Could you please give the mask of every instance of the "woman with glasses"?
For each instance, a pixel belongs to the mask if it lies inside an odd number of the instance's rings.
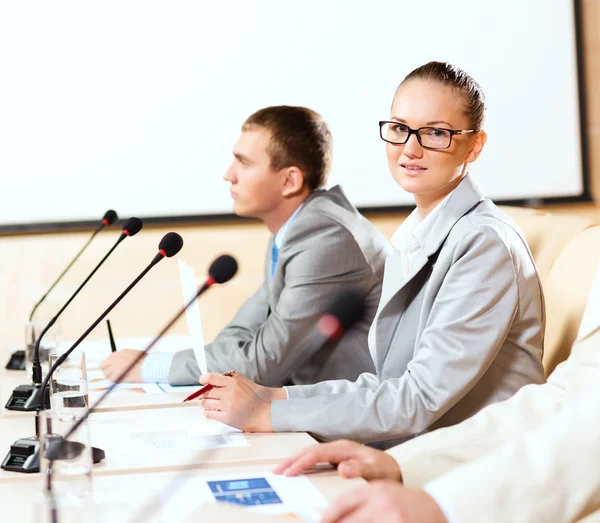
[[[416,208],[390,239],[395,249],[386,262],[381,301],[369,335],[369,346],[377,374],[364,373],[354,382],[334,379],[313,385],[278,388],[260,387],[242,376],[228,377],[212,374],[203,375],[199,381],[216,386],[201,399],[207,417],[249,431],[306,431],[323,440],[348,438],[361,442],[384,442],[377,446],[388,447],[425,431],[462,422],[487,405],[508,398],[524,385],[545,381],[541,362],[544,330],[544,306],[540,283],[530,251],[513,221],[484,196],[469,174],[469,166],[479,157],[487,138],[483,129],[485,106],[482,90],[470,76],[456,66],[433,61],[411,72],[396,90],[389,119],[379,122],[380,137],[385,141],[390,172],[400,187],[414,196]]]

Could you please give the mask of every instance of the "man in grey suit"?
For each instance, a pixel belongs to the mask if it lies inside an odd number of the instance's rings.
[[[231,184],[234,211],[237,215],[261,219],[273,235],[267,248],[264,283],[240,309],[234,318],[205,349],[208,371],[220,373],[235,370],[266,386],[280,386],[287,383],[310,384],[329,379],[355,380],[362,372],[374,372],[374,365],[368,350],[367,335],[379,302],[385,260],[390,248],[387,241],[350,203],[339,186],[324,191],[331,160],[331,135],[325,122],[315,111],[301,107],[280,106],[262,109],[249,117],[242,127],[241,136],[233,150],[234,160],[223,178]],[[367,296],[366,315],[340,342],[332,353],[321,353],[309,341],[308,334],[326,305],[337,292],[348,286],[356,287]],[[128,377],[129,381],[169,382],[174,385],[197,384],[201,372],[192,349],[174,354],[150,354]],[[134,351],[121,351],[113,353],[102,365],[105,375],[113,380],[138,353]]]

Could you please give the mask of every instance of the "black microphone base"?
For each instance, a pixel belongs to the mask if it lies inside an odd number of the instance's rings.
[[[25,411],[33,411],[38,410],[39,405],[38,392],[40,388],[40,385],[20,385],[14,390],[5,406],[6,410]]]
[[[40,471],[39,464],[39,450],[40,442],[38,438],[34,437],[22,438],[16,441],[11,447],[9,452],[2,463],[1,468],[8,471],[23,473],[36,473]],[[105,452],[101,449],[92,446],[92,457],[94,465],[105,459]]]
[[[5,367],[8,370],[26,370],[25,359],[25,350],[17,350],[11,354],[10,358]]]

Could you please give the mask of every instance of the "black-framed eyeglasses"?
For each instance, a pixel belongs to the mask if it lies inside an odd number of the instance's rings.
[[[437,150],[442,149],[446,149],[450,147],[454,135],[460,135],[478,132],[478,130],[457,130],[435,127],[422,127],[417,129],[413,129],[404,124],[394,121],[379,121],[380,133],[381,140],[396,145],[401,145],[407,143],[411,135],[415,134],[420,145],[424,148]]]

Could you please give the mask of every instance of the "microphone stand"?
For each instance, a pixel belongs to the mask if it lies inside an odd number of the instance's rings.
[[[177,234],[182,244],[177,248],[167,252],[161,248],[152,261],[117,298],[108,308],[65,353],[60,356],[49,371],[43,383],[39,387],[35,397],[36,411],[36,436],[17,440],[11,447],[9,452],[2,463],[1,469],[17,472],[28,473],[39,472],[39,449],[40,445],[39,436],[40,411],[45,409],[46,403],[43,398],[51,376],[58,366],[63,363],[66,359],[100,322],[104,319],[135,285],[161,260],[165,257],[170,257],[180,251],[183,242]],[[104,451],[93,447],[92,451],[94,463],[101,461],[105,456]],[[88,410],[84,416],[76,423],[68,433],[69,436],[88,417],[90,410]],[[62,445],[58,445],[57,452],[62,449]],[[112,390],[115,384],[107,390]]]
[[[42,371],[40,357],[39,355],[41,342],[44,336],[80,292],[83,288],[99,269],[116,248],[127,236],[122,233],[118,240],[109,251],[102,259],[69,299],[49,322],[37,338],[34,350],[32,377],[33,385],[19,385],[13,392],[6,405],[6,409],[10,410],[27,411],[34,411],[40,406],[38,393],[42,380]]]
[[[52,451],[50,455],[46,455],[49,462],[49,476],[52,474],[52,464],[60,455],[62,450],[68,439],[81,425],[89,416],[122,381],[125,377],[148,353],[158,342],[171,327],[182,317],[185,312],[198,298],[216,282],[211,275],[197,291],[194,297],[187,302],[184,306],[163,328],[155,337],[151,342],[120,374],[109,388],[105,391],[82,417],[76,421],[61,440]],[[51,519],[52,523],[58,523],[58,516],[55,504],[51,504]],[[52,485],[52,479],[49,477],[47,483],[47,488],[51,495]],[[233,274],[220,282],[223,283],[232,277],[237,269],[237,263]]]
[[[138,232],[141,228],[141,222],[136,218],[131,218],[126,223],[122,232],[117,241],[97,265],[53,318],[49,322],[39,335],[35,345],[33,361],[32,380],[32,385],[21,385],[14,389],[12,394],[5,406],[7,410],[28,411],[33,411],[39,408],[41,401],[40,395],[37,394],[42,382],[42,373],[40,355],[39,356],[41,342],[44,336],[55,323],[60,316],[104,263],[117,247],[125,238]],[[130,233],[126,228],[130,222],[132,231],[139,226],[137,231]]]

